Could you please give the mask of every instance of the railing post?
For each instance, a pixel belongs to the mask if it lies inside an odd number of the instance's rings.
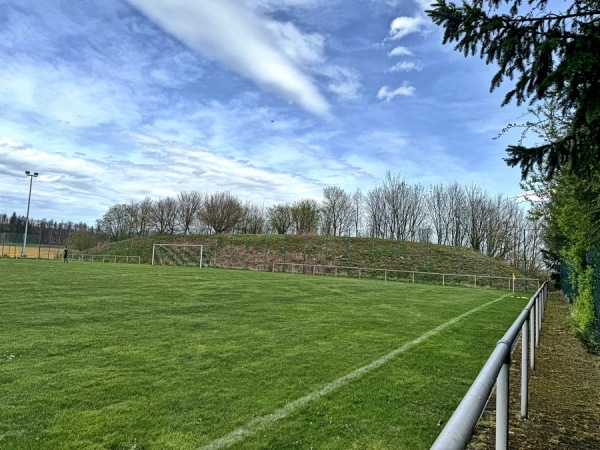
[[[541,293],[542,295],[542,320],[544,319],[545,313],[546,305],[548,293],[548,288],[546,284],[545,289],[543,289]]]
[[[539,339],[541,327],[541,308],[540,295],[536,296],[535,305],[536,303],[535,312],[535,347],[539,346]]]
[[[528,418],[528,363],[529,355],[528,357],[529,344],[528,340],[529,334],[529,319],[526,319],[522,325],[521,338],[522,336],[521,349],[522,354],[521,363],[521,408],[520,412],[522,418]]]
[[[530,339],[529,343],[530,347],[530,369],[533,370],[535,369],[535,328],[536,324],[535,319],[536,315],[535,310],[536,310],[536,306],[535,302],[534,302],[530,311],[529,316],[529,329]]]
[[[496,450],[508,450],[508,427],[509,405],[509,380],[510,358],[510,350],[498,375],[496,389]],[[506,344],[510,348],[510,344]]]

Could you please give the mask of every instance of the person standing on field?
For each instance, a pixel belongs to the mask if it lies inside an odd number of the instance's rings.
[[[69,248],[65,247],[63,253],[63,259],[64,263],[68,263],[68,249]]]

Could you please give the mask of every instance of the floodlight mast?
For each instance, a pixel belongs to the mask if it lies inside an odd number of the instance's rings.
[[[22,253],[21,257],[24,258],[26,257],[26,245],[28,229],[28,223],[30,207],[31,194],[32,190],[32,182],[33,178],[38,176],[40,174],[37,172],[32,173],[29,171],[25,171],[26,176],[30,177],[30,182],[28,200],[27,212],[26,217],[26,221]]]

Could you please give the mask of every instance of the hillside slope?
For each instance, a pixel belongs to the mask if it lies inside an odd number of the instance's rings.
[[[104,253],[115,255],[133,255],[141,257],[143,263],[151,263],[153,243],[204,244],[203,259],[207,265],[218,267],[229,267],[266,270],[274,263],[293,263],[370,268],[473,275],[499,277],[512,277],[514,272],[519,278],[523,275],[504,262],[494,259],[467,248],[423,243],[367,238],[319,236],[222,234],[224,235],[190,235],[186,236],[164,235],[155,235],[137,238],[111,243]]]

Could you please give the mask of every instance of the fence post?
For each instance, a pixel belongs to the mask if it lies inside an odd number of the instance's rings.
[[[541,327],[541,318],[540,295],[536,296],[535,305],[535,347],[539,346],[539,338]]]
[[[529,331],[530,339],[529,343],[530,349],[530,369],[533,370],[535,369],[535,312],[536,306],[535,302],[534,302],[530,311],[529,316]]]
[[[528,417],[528,364],[529,354],[528,356],[529,344],[528,340],[529,332],[529,318],[527,318],[522,325],[521,338],[522,336],[521,349],[521,412],[520,410],[521,417],[526,418]]]
[[[509,379],[510,359],[510,344],[504,343],[509,349],[507,353],[506,359],[502,366],[497,379],[496,390],[496,450],[508,450],[508,432],[509,400]]]
[[[545,315],[546,304],[548,292],[547,284],[545,288],[541,291],[542,299],[542,321]]]

